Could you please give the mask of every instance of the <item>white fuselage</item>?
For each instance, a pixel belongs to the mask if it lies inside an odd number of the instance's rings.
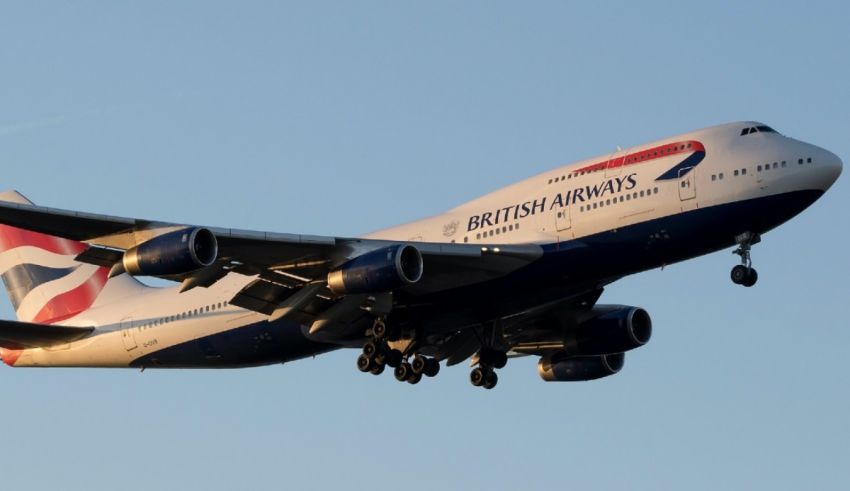
[[[742,128],[757,127],[759,123],[734,123],[692,132],[560,167],[511,185],[471,201],[439,215],[369,234],[367,238],[417,242],[448,242],[482,244],[533,244],[555,245],[638,224],[716,206],[803,191],[825,191],[839,175],[842,161],[827,150],[771,132],[755,132],[742,136]],[[4,360],[18,366],[85,366],[126,367],[138,359],[178,345],[265,322],[268,316],[228,305],[228,301],[254,278],[232,273],[212,286],[178,294],[177,287],[153,288],[123,282],[119,288],[108,285],[91,309],[60,324],[97,327],[95,334],[83,340],[47,349],[32,349],[4,355]],[[264,342],[262,335],[252,332],[258,346]],[[677,168],[684,160],[695,165]]]

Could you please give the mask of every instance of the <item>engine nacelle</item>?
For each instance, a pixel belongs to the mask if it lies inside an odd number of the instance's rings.
[[[542,379],[547,382],[558,381],[589,381],[616,374],[623,368],[625,355],[621,353],[596,356],[580,356],[570,357],[562,351],[553,355],[541,358],[538,364],[538,372]]]
[[[140,244],[126,251],[122,261],[124,270],[131,275],[152,276],[166,276],[191,272],[210,265],[217,259],[218,249],[216,237],[210,230],[203,228],[188,228],[182,230],[178,230],[158,236]]]
[[[336,294],[363,294],[388,292],[419,281],[423,273],[423,260],[420,252],[416,247],[409,245],[395,245],[368,252],[352,259],[328,275],[328,288]]]
[[[565,351],[574,355],[603,355],[615,353],[621,353],[644,345],[650,340],[652,331],[652,323],[649,314],[643,309],[636,307],[618,306],[614,309],[580,324],[569,334],[564,346]]]

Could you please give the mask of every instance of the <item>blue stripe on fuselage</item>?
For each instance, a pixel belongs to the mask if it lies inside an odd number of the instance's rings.
[[[703,151],[697,151],[657,178],[656,181],[676,179],[687,174],[705,158],[706,153]],[[686,170],[681,175],[679,174],[681,170]]]

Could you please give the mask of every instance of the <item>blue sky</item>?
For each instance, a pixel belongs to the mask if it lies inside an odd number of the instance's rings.
[[[0,6],[0,187],[19,189],[37,204],[182,222],[289,232],[352,235],[423,217],[557,165],[716,123],[753,118],[850,159],[849,7],[843,2],[433,2],[25,2]],[[602,301],[643,306],[654,316],[652,343],[628,355],[622,373],[593,383],[547,384],[538,379],[534,359],[515,360],[501,372],[499,388],[488,392],[470,387],[465,366],[442,370],[440,377],[414,387],[356,372],[354,350],[280,366],[230,371],[0,370],[4,402],[0,466],[4,488],[114,489],[291,487],[360,489],[378,483],[411,489],[539,489],[545,487],[605,489],[846,489],[850,481],[847,299],[848,181],[844,175],[827,195],[799,217],[767,236],[753,251],[761,282],[749,290],[731,285],[727,275],[736,258],[727,251],[624,279],[607,290]],[[4,301],[0,315],[12,319],[13,309]]]

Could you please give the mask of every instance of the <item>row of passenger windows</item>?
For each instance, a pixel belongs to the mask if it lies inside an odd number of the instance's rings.
[[[756,165],[756,172],[766,172],[772,169],[787,168],[787,161],[778,162]],[[743,168],[739,169],[735,169],[733,172],[734,177],[747,175],[747,168]],[[712,174],[711,179],[713,181],[721,180],[725,177],[723,173],[719,173],[717,174]],[[798,161],[798,165],[802,165],[805,163],[812,163],[812,158],[805,158],[807,159],[800,158]]]
[[[605,169],[603,168],[597,168],[593,169],[572,174],[572,173],[555,177],[548,180],[548,184],[551,184],[570,179],[575,176],[576,177],[597,172]]]
[[[519,230],[520,226],[519,222],[518,223],[505,225],[501,227],[497,227],[488,231],[476,234],[476,239],[480,240],[480,239],[494,236],[514,231]],[[466,237],[464,241],[466,242]]]
[[[653,195],[659,193],[659,187],[648,190],[643,190],[625,194],[618,197],[609,198],[605,200],[601,200],[593,203],[580,206],[579,212],[589,211],[609,206],[628,201],[635,200]]]
[[[153,320],[141,325],[139,329],[146,329],[187,318],[196,316],[213,311],[222,309],[228,305],[224,302],[220,302],[200,308],[183,312],[182,313]]]
[[[603,164],[597,164],[592,168],[581,172],[575,173],[576,177],[601,171],[606,169],[610,162],[620,162],[620,166],[624,162],[626,165],[669,154],[676,153],[692,148],[693,144],[690,143],[684,144],[670,145],[652,149],[642,152],[633,154],[608,161]],[[548,180],[548,184],[558,183],[572,178],[574,174],[567,174],[565,175],[557,176]]]
[[[666,155],[666,154],[677,153],[686,149],[691,149],[693,144],[688,142],[687,144],[673,145],[669,145],[635,154],[626,157],[625,163],[629,164],[644,160]]]

